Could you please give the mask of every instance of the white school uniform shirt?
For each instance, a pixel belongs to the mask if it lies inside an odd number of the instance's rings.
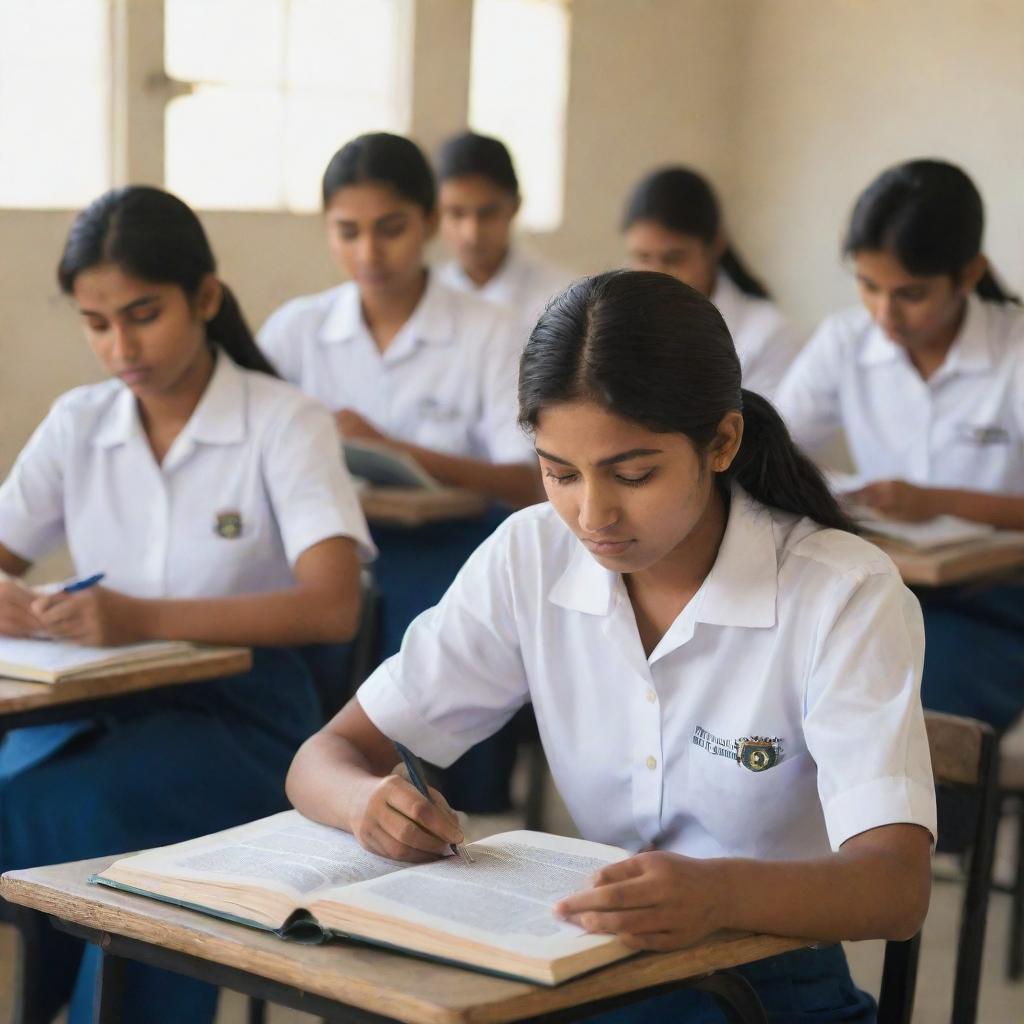
[[[272,314],[258,334],[259,345],[281,374],[333,410],[351,408],[389,436],[447,454],[483,459],[495,463],[523,463],[534,459],[533,448],[517,424],[518,362],[525,339],[511,314],[477,298],[450,289],[431,272],[424,295],[412,315],[382,354],[363,319],[358,288],[352,281],[315,295],[293,299]]]
[[[909,821],[935,832],[934,791],[919,691],[924,644],[920,607],[885,554],[863,540],[760,505],[736,487],[725,534],[713,570],[649,656],[645,655],[622,576],[601,567],[546,503],[512,515],[470,558],[441,602],[412,622],[399,653],[386,661],[357,691],[360,704],[380,731],[442,767],[500,727],[526,700],[532,700],[547,760],[559,790],[583,837],[636,850],[650,843],[691,856],[813,857],[870,828]],[[773,766],[756,772],[737,761],[737,744],[760,738],[782,754]]]
[[[741,364],[743,387],[769,399],[773,398],[787,370],[797,353],[796,334],[789,322],[772,301],[745,294],[725,273],[720,271],[717,276],[711,299],[722,315],[730,332]]]
[[[240,368],[220,352],[211,379],[194,412],[159,465],[152,454],[133,393],[117,378],[75,389],[58,399],[21,454],[0,490],[0,543],[28,561],[36,561],[66,537],[77,573],[106,572],[105,586],[138,597],[207,598],[268,591],[293,585],[292,567],[303,552],[324,539],[339,536],[355,539],[365,560],[373,555],[373,546],[353,488],[339,456],[336,432],[329,413],[295,388],[268,375]]]
[[[471,279],[457,260],[448,261],[438,268],[439,275],[446,284],[462,292],[473,294],[490,302],[502,305],[513,311],[522,323],[525,341],[548,302],[575,279],[573,275],[561,268],[528,254],[518,247],[512,246],[499,269],[485,285],[479,286]]]
[[[854,308],[826,318],[795,362],[778,393],[777,405],[797,441],[814,453],[843,429],[859,475],[863,480],[901,479],[915,484],[1006,493],[1024,493],[1024,312],[1017,305],[992,303],[970,296],[962,326],[942,366],[924,381],[903,349],[888,339],[863,308]]]

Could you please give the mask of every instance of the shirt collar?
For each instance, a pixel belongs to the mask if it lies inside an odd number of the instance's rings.
[[[218,352],[213,373],[192,415],[175,441],[174,449],[187,442],[198,442],[212,444],[231,444],[241,442],[246,436],[245,380],[242,370],[223,352]],[[101,447],[113,447],[125,443],[142,432],[137,401],[130,389],[122,384],[112,404],[94,436],[93,443]]]
[[[742,300],[743,296],[741,291],[723,270],[719,269],[716,274],[715,285],[709,300],[716,306],[727,324]]]
[[[974,294],[968,297],[964,320],[944,362],[932,379],[955,372],[983,372],[991,369],[993,365],[992,353],[988,342],[987,313],[984,302]],[[898,360],[910,361],[904,349],[889,339],[877,325],[872,324],[867,341],[860,354],[859,361],[862,365],[878,365]]]
[[[428,272],[427,283],[424,293],[401,332],[416,342],[431,344],[448,344],[455,338],[455,314],[452,290],[441,281],[439,274]],[[318,340],[327,344],[348,342],[370,334],[363,316],[358,286],[351,282],[339,287],[318,333]]]
[[[739,487],[734,485],[727,525],[716,561],[692,603],[694,621],[718,625],[748,627],[770,627],[775,625],[778,584],[778,561],[772,516],[769,509],[754,500]],[[588,614],[608,615],[613,608],[618,590],[622,585],[620,575],[601,566],[578,542],[568,566],[549,592],[549,600],[559,606]]]

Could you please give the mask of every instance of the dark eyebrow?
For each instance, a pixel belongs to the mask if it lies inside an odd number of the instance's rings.
[[[636,448],[600,460],[597,465],[603,467],[642,457],[664,453],[662,449],[656,449]],[[574,466],[569,461],[536,448],[537,454],[546,460],[567,466]]]
[[[119,314],[128,312],[133,309],[159,300],[159,295],[154,294],[140,297],[115,311]],[[101,312],[79,308],[80,315],[87,316],[104,316]]]

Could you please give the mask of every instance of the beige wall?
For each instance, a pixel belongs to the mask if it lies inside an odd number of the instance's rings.
[[[639,174],[658,162],[683,159],[711,174],[722,193],[739,246],[806,330],[828,309],[851,302],[854,294],[836,253],[841,224],[856,192],[885,164],[920,153],[942,154],[963,162],[982,187],[990,213],[989,250],[1011,284],[1024,285],[1024,3],[1014,0],[574,0],[567,141],[566,222],[558,232],[530,240],[533,247],[580,271],[596,271],[621,259],[617,223],[625,192]],[[97,374],[53,281],[53,269],[70,216],[63,212],[0,211],[0,474],[7,467],[56,394]],[[318,216],[223,212],[204,215],[224,274],[255,324],[291,295],[326,287],[336,279],[324,250]],[[419,0],[413,56],[413,133],[428,147],[464,123],[469,0]],[[128,110],[139,153],[152,152],[152,97]]]

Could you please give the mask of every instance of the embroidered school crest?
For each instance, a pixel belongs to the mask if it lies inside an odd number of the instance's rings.
[[[754,772],[762,772],[776,765],[780,759],[782,752],[781,738],[753,736],[737,740],[736,757],[738,763]]]
[[[775,766],[783,757],[783,737],[750,736],[739,739],[730,739],[717,736],[700,726],[696,726],[690,742],[714,755],[732,760],[755,773],[759,773]]]
[[[242,519],[240,513],[233,510],[217,512],[214,531],[217,535],[225,539],[236,539],[242,534]]]

